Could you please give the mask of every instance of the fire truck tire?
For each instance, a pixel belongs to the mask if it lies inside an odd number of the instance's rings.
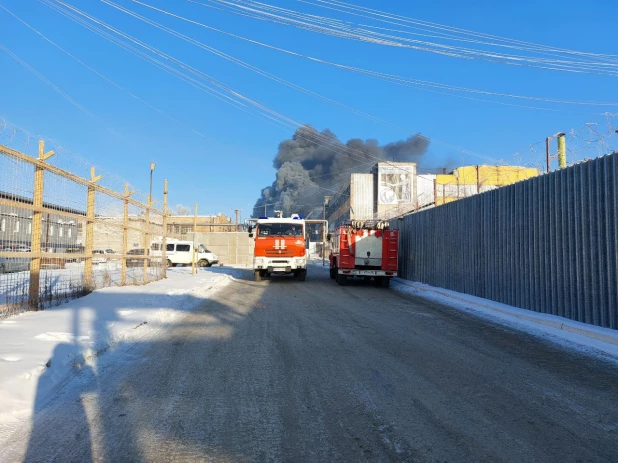
[[[330,278],[332,279],[336,279],[337,273],[337,268],[333,267],[334,268],[330,268]]]
[[[381,287],[386,288],[388,288],[390,285],[390,278],[388,277],[383,277],[380,283]]]
[[[346,286],[348,282],[348,276],[346,275],[338,274],[337,277],[337,281],[340,286]]]
[[[298,280],[300,281],[304,281],[306,280],[306,276],[307,272],[306,270],[300,270],[298,273]]]
[[[261,281],[262,277],[261,272],[259,270],[255,270],[254,273],[254,281],[258,282]]]

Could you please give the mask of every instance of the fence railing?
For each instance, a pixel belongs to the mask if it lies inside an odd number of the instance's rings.
[[[403,278],[482,297],[526,309],[556,315],[599,326],[618,329],[618,152],[537,177],[391,221],[391,227],[400,229],[400,274]]]
[[[33,157],[0,144],[0,319],[26,310],[37,310],[73,297],[78,297],[98,288],[115,285],[142,284],[165,278],[166,215],[154,207],[150,197],[147,205],[132,198],[133,193],[127,184],[123,193],[97,184],[101,179],[92,166],[89,179],[82,178],[47,162],[54,152],[46,152],[41,140],[38,157]],[[152,242],[161,242],[162,255],[151,256],[149,252]],[[164,212],[167,204],[167,181],[164,188]]]

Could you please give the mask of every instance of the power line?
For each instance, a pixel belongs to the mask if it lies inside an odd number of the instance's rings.
[[[325,60],[261,42],[236,34],[231,33],[187,18],[153,6],[138,0],[130,0],[133,2],[161,13],[210,30],[280,52],[329,66],[383,80],[407,87],[420,87],[424,90],[449,96],[462,97],[448,93],[426,90],[430,88],[490,96],[550,103],[573,105],[598,106],[618,106],[618,102],[601,102],[579,101],[529,96],[483,90],[457,86],[385,73],[342,64]],[[538,110],[551,110],[551,109],[509,104],[497,101],[469,98],[476,101],[520,107]],[[187,0],[202,6],[208,6],[191,0]],[[99,0],[108,4],[108,0]]]
[[[65,99],[74,106],[85,114],[90,117],[97,118],[94,114],[65,92],[57,86],[35,69],[10,50],[4,46],[5,45],[0,44],[0,48],[4,51],[16,61],[24,67],[42,81]]]
[[[236,106],[241,105],[241,109],[246,109],[248,105],[252,106],[262,114],[276,122],[285,126],[299,128],[303,125],[243,95],[179,60],[116,29],[72,6],[59,0],[54,0],[55,2],[135,44],[164,59],[177,65],[219,89],[215,90],[192,78],[138,50],[131,46],[112,38],[106,33],[96,32],[107,39],[141,57],[171,71],[175,75],[180,76],[186,81],[187,79],[201,89],[205,88],[216,93],[216,95],[222,97],[224,102],[235,102]],[[360,161],[372,158],[381,162],[389,162],[361,150],[341,145],[331,138],[313,132],[301,131],[300,136],[334,151]],[[52,4],[50,0],[40,0],[59,12],[85,26],[82,20]],[[496,161],[465,149],[458,148],[461,152],[494,162]],[[438,141],[440,143],[451,148],[458,149],[453,145]],[[96,27],[88,24],[87,28],[94,31]],[[429,138],[419,135],[423,138],[429,140]]]
[[[131,97],[171,120],[188,129],[203,138],[207,138],[204,134],[188,126],[179,120],[171,116],[160,109],[152,105],[126,89],[84,62],[50,39],[38,30],[19,17],[2,5],[0,7],[42,38],[52,45],[57,48],[90,71],[110,84],[122,91],[126,93]]]
[[[227,11],[236,14],[240,12],[252,14],[254,19],[276,22],[316,33],[380,45],[401,48],[405,48],[435,53],[445,56],[474,60],[486,61],[517,66],[523,66],[558,71],[580,73],[591,73],[618,76],[618,63],[614,62],[612,55],[602,56],[602,61],[575,61],[571,59],[552,59],[467,48],[433,42],[414,40],[389,34],[381,34],[360,28],[353,28],[332,18],[326,18],[277,7],[262,2],[244,1],[231,2],[224,0],[209,0],[210,2],[228,6]],[[593,54],[583,54],[588,59],[592,58]],[[186,0],[195,3],[201,3],[194,0]]]

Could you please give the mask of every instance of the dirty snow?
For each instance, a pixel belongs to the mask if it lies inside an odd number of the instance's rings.
[[[594,326],[553,315],[540,313],[507,305],[486,299],[397,278],[392,280],[392,288],[397,291],[434,301],[458,310],[464,311],[500,324],[541,337],[549,341],[614,362],[618,362],[618,330]]]

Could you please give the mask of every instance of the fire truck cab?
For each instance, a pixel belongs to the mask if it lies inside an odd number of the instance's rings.
[[[305,222],[297,213],[288,218],[277,218],[261,217],[255,221],[255,225],[249,228],[249,236],[254,238],[255,242],[253,262],[254,280],[259,281],[264,277],[274,275],[293,274],[297,280],[304,281],[307,273],[307,259],[305,235]]]

